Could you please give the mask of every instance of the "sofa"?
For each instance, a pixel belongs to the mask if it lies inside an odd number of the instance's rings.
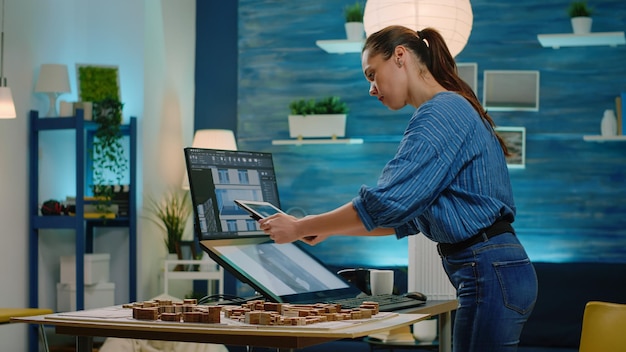
[[[624,284],[626,277],[626,263],[554,263],[536,262],[534,265],[538,276],[539,290],[537,301],[534,309],[522,332],[518,352],[577,352],[582,328],[582,319],[586,302],[593,300],[606,301],[626,304],[626,288]],[[343,351],[366,352],[370,351],[369,345],[364,341],[358,340],[344,340],[313,346],[299,350],[303,352],[324,352]],[[406,288],[406,268],[393,268],[396,272],[396,280],[398,292],[405,292]],[[231,352],[246,351],[243,347],[228,346]],[[255,348],[255,351],[266,351],[261,348]],[[403,351],[399,347],[393,351]]]

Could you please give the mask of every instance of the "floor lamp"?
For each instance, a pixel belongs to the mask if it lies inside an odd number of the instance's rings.
[[[4,5],[6,1],[2,0],[2,15],[1,13],[2,25],[0,35],[0,119],[16,118],[16,113],[14,103],[12,96],[11,89],[7,86],[6,79],[3,75],[4,49]]]
[[[202,130],[197,130],[194,135],[194,138],[192,143],[192,147],[197,148],[228,150],[237,150],[237,145],[234,133],[233,131],[224,129],[204,129]],[[189,190],[189,182],[186,170],[184,176],[182,183],[182,188],[185,190]]]

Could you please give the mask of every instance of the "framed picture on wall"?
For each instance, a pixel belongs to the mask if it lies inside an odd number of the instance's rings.
[[[510,168],[525,168],[526,146],[526,132],[525,127],[496,127],[495,130],[504,140],[510,155],[506,157],[507,161],[507,166]]]
[[[119,72],[118,66],[108,65],[76,64],[77,74],[77,85],[80,102],[95,102],[109,98],[113,98],[120,101],[121,99]]]
[[[483,70],[483,107],[489,111],[539,111],[539,87],[540,75],[539,71],[533,70]]]
[[[459,76],[462,79],[470,86],[476,95],[478,95],[477,90],[477,63],[457,63],[457,68]]]

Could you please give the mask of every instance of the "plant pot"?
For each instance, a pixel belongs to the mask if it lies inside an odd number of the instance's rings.
[[[572,27],[574,35],[575,34],[588,34],[591,32],[592,22],[592,18],[590,17],[572,17],[571,20]]]
[[[288,117],[290,138],[322,138],[327,137],[336,138],[345,136],[346,114],[323,114],[319,115],[289,115]]]
[[[413,334],[416,340],[418,340],[422,344],[432,344],[437,337],[437,332],[438,320],[434,319],[430,319],[426,320],[420,321],[413,325]]]
[[[345,28],[347,40],[354,41],[359,41],[364,39],[365,33],[364,28],[364,24],[361,22],[346,22],[345,24]]]

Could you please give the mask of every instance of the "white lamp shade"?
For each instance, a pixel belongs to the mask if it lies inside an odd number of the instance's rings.
[[[224,129],[208,129],[204,130],[197,130],[194,135],[194,138],[191,147],[209,149],[230,150],[237,151],[237,146],[235,137],[233,131]],[[182,184],[182,188],[189,191],[189,182],[187,173],[185,172]]]
[[[0,119],[16,118],[16,113],[14,104],[11,91],[9,87],[0,87]]]
[[[35,89],[36,92],[47,93],[67,93],[71,92],[67,65],[59,64],[42,64]]]
[[[208,129],[204,130],[197,130],[194,135],[192,147],[210,149],[233,150],[237,150],[236,140],[233,131],[224,129]]]
[[[473,16],[470,0],[367,0],[364,11],[364,28],[367,36],[391,25],[401,25],[417,31],[429,27],[436,29],[443,37],[453,57],[460,53],[465,46],[471,33],[473,21]]]

